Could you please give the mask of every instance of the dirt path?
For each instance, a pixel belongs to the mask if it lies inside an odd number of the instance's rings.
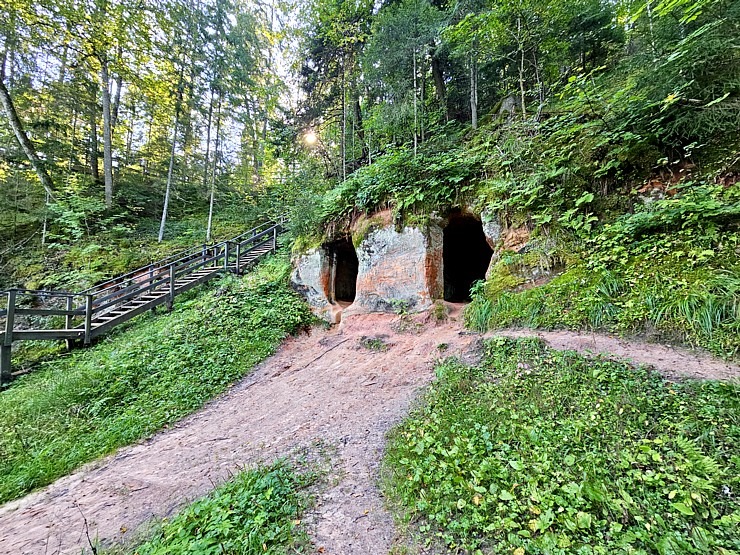
[[[391,544],[393,527],[376,486],[376,475],[387,430],[405,414],[418,389],[431,380],[439,343],[449,343],[448,354],[460,355],[477,342],[477,337],[459,334],[457,324],[428,325],[417,334],[393,332],[391,317],[374,315],[353,317],[342,330],[314,330],[311,335],[289,339],[277,354],[258,367],[254,373],[201,411],[143,443],[120,450],[117,454],[92,464],[38,492],[0,508],[0,554],[42,554],[77,553],[86,546],[85,519],[91,536],[108,542],[121,540],[150,518],[170,515],[187,500],[200,497],[238,468],[292,453],[297,449],[310,448],[318,440],[332,446],[338,483],[324,492],[314,513],[307,518],[315,530],[315,543],[328,554],[385,553]],[[387,350],[377,351],[359,345],[362,336],[387,336]]]
[[[486,335],[501,335],[509,337],[539,337],[544,340],[552,347],[559,350],[574,350],[585,354],[604,355],[617,360],[626,360],[641,365],[647,365],[656,368],[668,379],[692,378],[697,379],[727,380],[740,377],[740,369],[738,365],[720,360],[705,354],[673,346],[622,339],[618,337],[591,333],[556,330],[552,331],[528,330],[503,330]]]
[[[403,417],[419,389],[432,379],[434,361],[440,356],[439,344],[448,344],[444,356],[459,355],[472,361],[480,336],[463,332],[455,321],[441,325],[428,324],[414,333],[396,333],[396,317],[372,315],[353,317],[341,329],[315,330],[311,334],[288,340],[276,355],[258,367],[255,372],[206,408],[143,443],[123,449],[112,456],[92,464],[38,492],[0,508],[0,554],[45,554],[78,553],[87,546],[86,532],[108,544],[124,539],[149,518],[171,515],[186,501],[199,497],[240,467],[292,454],[298,449],[317,449],[316,445],[331,445],[333,472],[336,479],[322,494],[316,507],[306,518],[320,552],[333,555],[386,554],[394,540],[394,528],[377,487],[377,472],[387,430]],[[564,334],[541,334],[559,348],[613,352],[620,356],[629,355],[638,362],[651,362],[671,376],[684,372],[711,377],[740,376],[740,368],[673,350],[647,345],[631,346],[617,339]],[[361,346],[362,337],[381,338],[387,348],[375,350]]]

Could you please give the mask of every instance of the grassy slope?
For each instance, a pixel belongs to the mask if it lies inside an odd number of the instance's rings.
[[[683,196],[636,207],[634,212],[623,215],[572,247],[567,254],[559,255],[564,246],[543,248],[545,242],[536,240],[527,254],[505,253],[495,266],[486,284],[478,289],[472,305],[466,313],[468,326],[481,330],[514,325],[532,327],[606,330],[621,333],[645,333],[657,339],[681,342],[705,348],[716,355],[731,358],[740,356],[740,236],[734,216],[718,222],[712,219],[740,209],[740,185],[729,188],[701,186]],[[566,270],[545,286],[521,291],[514,289],[522,284],[521,269],[538,265],[554,255],[568,261]]]
[[[437,538],[452,547],[506,554],[668,554],[738,553],[740,542],[740,386],[726,383],[668,383],[652,372],[632,369],[621,363],[588,360],[572,352],[555,352],[535,340],[514,341],[496,338],[487,344],[486,358],[480,367],[470,369],[451,359],[438,366],[438,377],[422,405],[393,432],[385,461],[388,495],[408,514],[418,519],[422,536]]]
[[[125,272],[178,252],[204,243],[207,215],[202,214],[171,221],[167,225],[165,239],[162,243],[156,242],[159,224],[158,220],[144,218],[99,229],[89,229],[84,225],[78,237],[70,233],[50,240],[46,247],[42,247],[38,241],[32,241],[10,252],[0,254],[0,266],[2,270],[0,277],[0,289],[14,286],[35,289],[47,288],[71,290],[81,290],[99,281]],[[213,224],[212,236],[214,240],[228,239],[263,221],[262,217],[249,207],[226,210],[216,214]]]
[[[82,464],[148,435],[198,408],[246,373],[258,362],[270,355],[285,336],[307,325],[312,320],[307,307],[287,286],[289,266],[283,256],[266,261],[255,271],[242,279],[226,278],[205,295],[190,294],[177,302],[173,314],[149,316],[108,337],[97,346],[43,364],[41,369],[16,381],[0,398],[0,502],[19,497],[70,472]]]
[[[242,472],[207,496],[193,503],[170,520],[163,523],[151,538],[137,546],[125,549],[126,553],[141,555],[219,555],[223,553],[237,553],[245,555],[272,555],[304,552],[309,543],[305,533],[300,526],[300,517],[308,502],[305,489],[315,478],[309,473],[299,473],[283,462],[265,467],[260,467]]]

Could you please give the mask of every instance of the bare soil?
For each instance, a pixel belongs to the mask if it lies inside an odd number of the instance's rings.
[[[419,391],[432,380],[435,361],[442,356],[458,356],[475,363],[482,336],[463,331],[457,320],[460,306],[452,306],[451,318],[445,323],[434,322],[426,315],[413,320],[382,314],[349,317],[339,328],[314,330],[309,334],[287,340],[277,354],[258,366],[252,374],[197,413],[149,439],[85,467],[42,490],[0,508],[0,554],[47,554],[78,553],[89,546],[87,536],[108,546],[124,541],[148,521],[172,515],[185,503],[203,495],[240,468],[301,452],[331,448],[331,478],[319,495],[317,504],[304,519],[319,553],[340,555],[388,553],[397,538],[394,526],[378,487],[378,472],[387,431],[405,415]],[[555,347],[608,353],[653,365],[670,377],[687,376],[725,379],[740,376],[740,368],[680,350],[647,344],[630,344],[615,338],[559,332],[547,333],[507,331],[507,335],[540,335]]]
[[[674,346],[647,342],[634,339],[627,340],[616,336],[600,334],[559,330],[549,331],[523,329],[521,330],[502,330],[486,335],[500,335],[510,337],[539,337],[556,350],[573,350],[586,355],[606,357],[610,359],[628,361],[634,364],[654,367],[668,380],[695,379],[728,380],[740,377],[740,366],[731,362],[723,361],[705,353]]]

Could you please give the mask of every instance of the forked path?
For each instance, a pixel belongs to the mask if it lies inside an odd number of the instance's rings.
[[[0,554],[44,554],[77,553],[88,546],[87,535],[106,544],[122,541],[147,520],[171,515],[184,503],[202,495],[239,468],[293,453],[298,449],[316,449],[317,442],[331,446],[334,480],[320,495],[317,505],[306,518],[318,552],[335,555],[388,553],[394,539],[394,527],[377,486],[378,470],[387,431],[405,415],[419,388],[432,381],[434,361],[441,356],[459,355],[469,360],[475,358],[480,336],[462,332],[459,323],[425,324],[413,330],[398,331],[396,317],[373,315],[351,317],[340,330],[320,330],[286,341],[277,354],[260,365],[254,373],[194,415],[150,439],[90,465],[40,491],[0,508]],[[672,349],[668,364],[652,363],[672,377],[697,364],[691,376],[723,377],[740,376],[739,368]],[[661,355],[660,346],[632,344],[630,350],[638,363],[652,350]],[[625,343],[613,338],[603,338],[599,350],[611,352]],[[556,345],[561,348],[580,348],[576,339]],[[361,344],[362,337],[381,338],[379,342]]]

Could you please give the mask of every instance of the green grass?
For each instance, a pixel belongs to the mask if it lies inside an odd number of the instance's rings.
[[[484,284],[476,286],[473,302],[466,312],[466,325],[481,330],[513,326],[602,330],[624,334],[642,334],[654,339],[702,347],[719,356],[732,359],[740,356],[740,234],[736,218],[740,211],[740,189],[737,185],[727,188],[704,184],[692,188],[687,184],[683,194],[635,207],[634,211],[601,226],[587,237],[576,238],[565,234],[534,238],[523,255],[504,251]],[[546,285],[522,290],[521,286],[531,278],[531,268],[568,267]]]
[[[740,385],[716,382],[667,383],[654,372],[600,359],[590,360],[574,353],[552,351],[538,341],[495,338],[486,344],[485,359],[479,367],[466,367],[451,358],[438,365],[438,379],[419,408],[391,434],[384,465],[386,494],[396,503],[399,512],[415,520],[417,533],[427,540],[442,541],[450,549],[499,554],[581,554],[688,555],[710,553],[728,555],[740,552]]]
[[[635,257],[616,269],[590,268],[579,262],[544,286],[516,292],[498,289],[496,272],[506,272],[505,264],[500,262],[490,281],[476,290],[473,301],[465,313],[466,325],[480,331],[515,326],[550,329],[557,328],[601,330],[623,334],[649,334],[651,338],[702,347],[714,354],[726,358],[737,358],[740,354],[740,265],[736,263],[725,268],[694,266],[687,262],[659,258]]]
[[[140,555],[220,555],[224,553],[246,555],[271,555],[306,552],[310,544],[306,534],[300,527],[300,516],[310,500],[304,489],[315,480],[311,474],[300,474],[282,461],[274,465],[243,471],[205,497],[191,504],[170,520],[164,521],[150,539],[125,552]]]
[[[105,279],[115,276],[179,252],[205,243],[207,214],[196,214],[168,222],[165,238],[161,244],[157,242],[159,218],[142,218],[92,230],[85,227],[79,238],[52,238],[46,246],[40,246],[39,241],[31,242],[1,257],[0,264],[4,269],[0,278],[0,288],[21,287],[32,289],[59,289],[79,291]],[[214,218],[212,234],[213,241],[229,239],[268,219],[249,207],[229,209],[218,214]]]
[[[290,289],[287,282],[289,267],[287,260],[283,256],[271,258],[243,279],[225,278],[204,295],[191,294],[178,299],[173,313],[134,321],[126,330],[113,334],[96,346],[41,365],[40,369],[19,379],[0,395],[0,503],[19,497],[68,473],[83,464],[148,435],[192,412],[244,375],[258,362],[270,355],[286,335],[297,331],[311,322],[309,309]]]

